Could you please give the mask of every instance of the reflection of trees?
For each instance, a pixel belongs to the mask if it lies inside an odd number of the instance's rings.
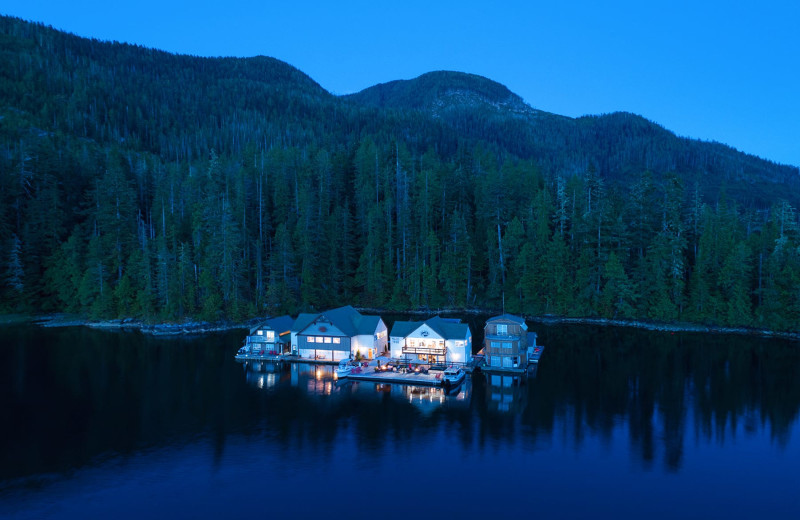
[[[247,372],[231,358],[242,337],[238,332],[203,338],[158,340],[132,333],[107,333],[81,329],[2,329],[0,356],[0,403],[10,419],[0,431],[3,461],[0,478],[64,471],[84,464],[105,453],[132,455],[142,448],[194,441],[198,435],[213,438],[219,458],[231,434],[278,445],[288,458],[298,448],[328,458],[343,435],[353,436],[364,453],[379,452],[390,442],[415,446],[443,430],[467,450],[505,444],[545,445],[562,435],[579,450],[586,437],[598,437],[607,443],[626,430],[634,457],[647,467],[658,462],[675,471],[682,465],[686,437],[722,443],[737,435],[753,435],[766,428],[780,444],[787,444],[800,407],[800,355],[791,343],[744,337],[655,333],[636,330],[574,326],[540,327],[540,342],[548,346],[537,376],[520,385],[493,386],[487,377],[474,377],[464,401],[447,398],[440,405],[423,407],[395,389],[332,383],[324,377],[308,386],[312,374],[299,374],[296,385],[286,368],[273,374]]]
[[[797,419],[800,403],[800,357],[795,345],[788,342],[749,337],[679,333],[673,334],[635,330],[571,325],[547,328],[541,343],[553,346],[547,352],[538,376],[531,384],[530,405],[523,414],[523,420],[538,428],[546,428],[553,417],[571,421],[576,444],[589,430],[595,435],[610,436],[616,422],[626,422],[631,444],[643,464],[650,465],[660,453],[667,468],[679,469],[683,455],[684,438],[687,434],[711,441],[724,442],[728,436],[753,434],[758,422],[770,428],[773,436],[785,443]]]

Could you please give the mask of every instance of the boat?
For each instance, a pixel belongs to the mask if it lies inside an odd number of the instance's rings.
[[[344,378],[348,376],[352,371],[354,367],[351,363],[349,359],[346,359],[341,361],[335,370],[336,376],[339,378]]]
[[[454,388],[461,384],[465,380],[466,374],[462,368],[453,366],[451,365],[444,371],[442,379],[442,386],[446,389]]]

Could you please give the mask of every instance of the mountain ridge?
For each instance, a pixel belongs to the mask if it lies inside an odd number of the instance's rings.
[[[622,112],[573,119],[534,109],[503,85],[473,74],[438,70],[407,81],[390,82],[344,98],[333,95],[300,70],[274,58],[207,58],[176,55],[128,44],[98,42],[2,16],[0,34],[0,309],[83,312],[94,317],[133,317],[160,321],[190,316],[213,320],[337,305],[344,301],[367,307],[420,308],[497,308],[503,299],[509,312],[675,320],[792,330],[800,320],[800,248],[798,168],[773,164],[721,144],[685,139],[640,116]]]

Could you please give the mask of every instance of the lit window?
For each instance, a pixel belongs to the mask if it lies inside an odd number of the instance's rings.
[[[315,337],[308,337],[307,340],[308,343],[315,343]]]
[[[497,327],[497,334],[500,335],[506,335],[507,333],[507,324],[499,324],[495,327]]]
[[[331,337],[325,337],[324,339],[324,343],[331,343]]]
[[[323,337],[316,337],[316,343],[323,343]]]
[[[275,336],[275,332],[273,331],[267,331],[267,338],[269,341],[273,341]]]
[[[415,346],[415,340],[411,339],[410,341],[409,339],[409,346],[412,348],[416,347]]]
[[[261,330],[259,330],[255,333],[258,335],[263,335],[263,331]]]
[[[340,338],[336,337],[334,338],[332,338],[333,343],[336,344],[340,344]]]

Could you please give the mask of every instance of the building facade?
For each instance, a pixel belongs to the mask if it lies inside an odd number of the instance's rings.
[[[245,341],[244,352],[254,354],[278,355],[290,352],[291,330],[294,321],[289,315],[273,318],[271,318],[251,329]]]
[[[487,363],[490,367],[514,369],[527,366],[528,360],[529,335],[527,326],[523,318],[508,314],[504,314],[487,320],[484,331],[484,351]],[[530,334],[531,338],[535,346],[535,334]]]
[[[308,313],[299,315],[291,331],[293,350],[303,358],[337,361],[359,356],[369,360],[384,353],[388,345],[387,328],[380,316],[362,315],[350,305],[314,314]]]
[[[468,325],[454,319],[448,319],[437,316],[424,321],[399,321],[394,324],[390,335],[391,343],[390,354],[392,358],[418,362],[433,363],[466,363],[472,358],[472,335]]]

